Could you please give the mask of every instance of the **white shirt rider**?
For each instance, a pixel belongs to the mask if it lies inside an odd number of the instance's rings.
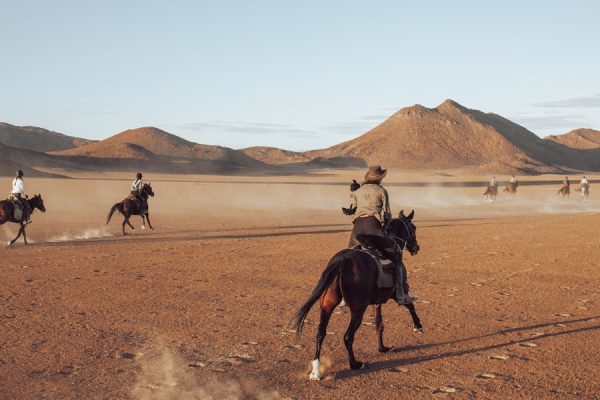
[[[21,178],[17,177],[13,180],[12,187],[12,191],[11,193],[15,194],[19,194],[23,196],[25,195],[24,186],[24,182]]]
[[[581,179],[580,184],[581,186],[586,185],[588,185],[589,184],[587,178],[585,176]]]
[[[497,186],[497,181],[495,177],[493,177],[490,182],[490,186]]]
[[[134,192],[140,192],[143,186],[143,182],[141,178],[140,179],[136,179],[132,184],[131,187],[131,191]]]

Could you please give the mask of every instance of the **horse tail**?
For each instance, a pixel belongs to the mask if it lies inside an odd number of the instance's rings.
[[[110,210],[107,216],[106,223],[107,225],[110,221],[113,214],[114,215],[117,210],[118,210],[121,203],[115,203]]]
[[[348,264],[348,260],[343,257],[336,257],[331,260],[323,272],[316,286],[306,302],[296,313],[292,323],[298,337],[301,334],[305,319],[314,304],[329,287],[333,281],[340,273],[344,266]]]

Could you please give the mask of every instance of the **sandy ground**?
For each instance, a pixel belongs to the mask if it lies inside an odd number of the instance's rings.
[[[346,244],[351,224],[338,208],[348,203],[346,189],[336,185],[309,185],[305,183],[345,181],[352,173],[337,176],[278,178],[158,177],[152,183],[157,196],[149,201],[155,230],[139,230],[124,238],[120,236],[120,217],[103,226],[109,207],[126,194],[129,184],[122,175],[71,180],[28,179],[28,191],[43,194],[48,212],[36,214],[28,232],[33,244],[0,249],[0,398],[196,399],[359,398],[600,398],[597,376],[600,369],[600,241],[600,201],[593,198],[587,203],[558,200],[555,186],[522,187],[516,200],[484,204],[480,188],[390,188],[394,211],[415,209],[421,253],[407,259],[411,285],[419,295],[417,309],[425,327],[425,335],[414,335],[408,312],[390,303],[384,307],[385,339],[392,352],[379,355],[370,313],[356,336],[355,352],[370,368],[360,371],[349,371],[342,336],[349,320],[347,310],[340,307],[332,319],[322,353],[328,374],[322,382],[309,382],[307,369],[313,353],[317,314],[314,309],[299,340],[287,326],[297,308],[305,301],[330,257]],[[1,240],[11,239],[17,227],[0,226]],[[426,177],[422,180],[443,180],[448,177]]]

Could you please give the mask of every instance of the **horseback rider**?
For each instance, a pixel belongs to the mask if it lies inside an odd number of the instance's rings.
[[[565,176],[564,180],[563,181],[563,186],[567,188],[570,188],[570,182],[568,176]]]
[[[148,208],[147,201],[141,193],[144,186],[142,179],[142,173],[138,172],[134,181],[131,186],[131,193],[135,198],[140,206],[140,212],[143,214]]]
[[[24,189],[24,182],[23,178],[24,174],[22,170],[18,170],[15,178],[12,183],[11,197],[16,200],[15,202],[17,205],[23,212],[22,218],[25,222],[25,224],[31,223],[30,217],[31,213],[30,207],[27,201],[26,196]]]
[[[583,189],[588,189],[589,187],[589,183],[587,178],[585,177],[587,176],[583,176],[580,182],[580,187]]]
[[[498,187],[498,183],[495,176],[494,175],[490,181],[490,187],[496,188]]]
[[[510,184],[515,190],[518,186],[518,181],[514,173],[510,179]]]
[[[353,228],[349,244],[350,248],[360,245],[358,237],[373,238],[373,246],[382,252],[384,256],[393,262],[396,279],[396,285],[395,300],[401,305],[412,303],[416,298],[408,295],[407,271],[402,261],[402,255],[397,250],[397,246],[388,236],[385,230],[392,217],[389,202],[389,196],[387,191],[381,184],[382,179],[386,176],[387,171],[378,166],[370,166],[362,185],[351,192],[350,196],[352,201],[349,211],[354,215]]]

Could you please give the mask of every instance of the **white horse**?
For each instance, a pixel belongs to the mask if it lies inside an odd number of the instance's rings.
[[[580,193],[581,199],[581,201],[587,201],[589,198],[589,185],[583,185],[583,186],[575,190]]]

